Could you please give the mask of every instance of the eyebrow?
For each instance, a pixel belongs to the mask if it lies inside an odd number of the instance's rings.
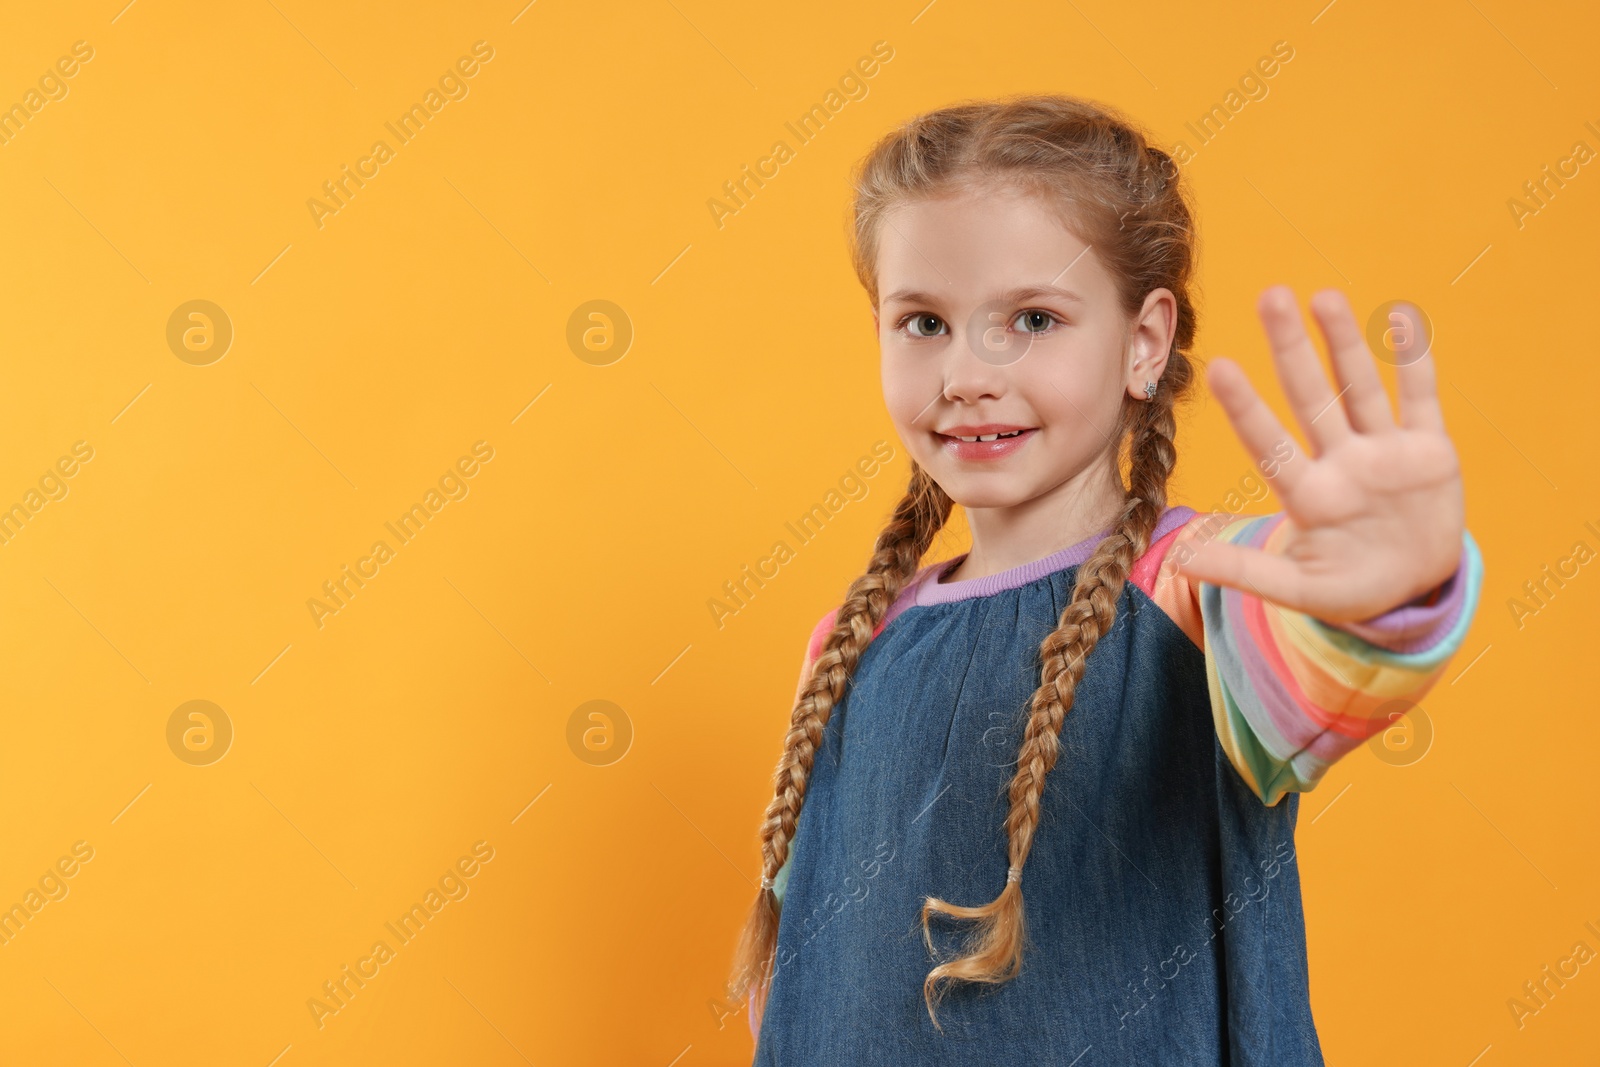
[[[1087,299],[1075,291],[1049,285],[1031,285],[1008,290],[998,298],[1001,303],[1017,303],[1039,297],[1053,297],[1070,303],[1085,304]],[[935,305],[940,301],[936,296],[917,290],[899,290],[882,299],[883,304],[904,303]]]

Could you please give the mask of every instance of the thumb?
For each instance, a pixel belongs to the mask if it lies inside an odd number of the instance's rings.
[[[1285,557],[1256,548],[1222,541],[1210,541],[1178,563],[1179,571],[1192,582],[1207,582],[1214,585],[1229,587],[1298,610],[1292,602],[1298,577],[1296,565]]]

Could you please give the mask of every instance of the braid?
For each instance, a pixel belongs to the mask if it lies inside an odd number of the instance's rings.
[[[913,463],[908,489],[879,536],[866,572],[852,583],[794,707],[784,749],[774,775],[774,792],[760,828],[763,882],[747,918],[736,953],[729,988],[735,999],[751,998],[753,1017],[759,1020],[771,974],[777,927],[777,901],[771,883],[786,861],[804,801],[813,761],[831,713],[845,695],[846,686],[874,633],[949,517],[953,502],[921,467]]]
[[[1025,928],[1020,878],[1038,826],[1042,791],[1059,753],[1059,734],[1091,651],[1115,621],[1116,606],[1134,562],[1145,553],[1166,501],[1166,485],[1175,461],[1173,397],[1189,379],[1189,365],[1181,354],[1174,352],[1153,400],[1124,402],[1133,405],[1130,485],[1116,525],[1078,570],[1072,595],[1057,626],[1041,643],[1042,685],[1035,691],[1009,793],[1010,808],[1005,823],[1011,869],[1002,894],[989,904],[966,908],[930,895],[923,904],[922,922],[929,951],[934,951],[929,920],[934,913],[976,922],[963,955],[934,967],[924,981],[924,997],[937,1029],[936,1007],[948,979],[998,984],[1015,976],[1020,970]]]

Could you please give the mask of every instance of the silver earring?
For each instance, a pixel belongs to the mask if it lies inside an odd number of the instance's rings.
[[[1153,399],[1157,390],[1157,383],[1154,381],[1147,381],[1145,388],[1146,400]]]

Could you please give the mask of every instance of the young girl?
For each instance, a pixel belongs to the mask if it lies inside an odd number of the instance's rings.
[[[734,993],[749,998],[758,1065],[1017,1064],[1322,1064],[1309,1004],[1305,933],[1293,836],[1301,793],[1430,690],[1459,646],[1477,603],[1482,561],[1465,527],[1458,461],[1444,430],[1426,341],[1401,337],[1398,421],[1347,301],[1335,290],[1312,298],[1339,385],[1330,386],[1288,289],[1268,289],[1258,307],[1286,393],[1309,447],[1302,452],[1233,361],[1213,360],[1207,382],[1285,510],[1257,517],[1168,505],[1166,486],[1176,460],[1174,408],[1192,385],[1194,227],[1173,161],[1111,110],[1051,95],[951,107],[916,118],[873,148],[858,173],[852,255],[877,319],[886,407],[912,460],[909,487],[878,539],[866,571],[813,631],[761,835],[763,876],[735,961]],[[967,511],[971,550],[943,564],[919,565],[957,502]]]

